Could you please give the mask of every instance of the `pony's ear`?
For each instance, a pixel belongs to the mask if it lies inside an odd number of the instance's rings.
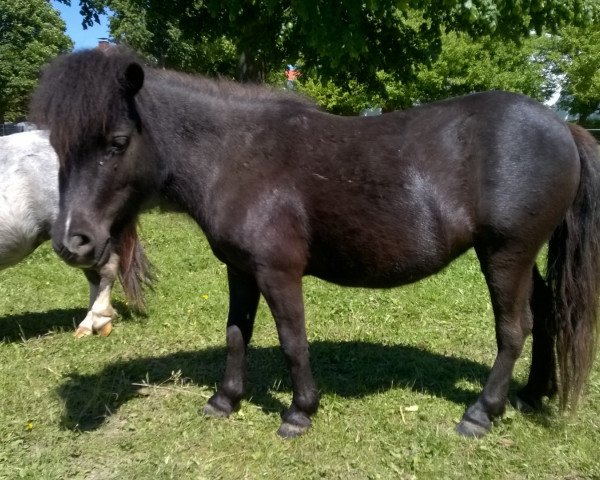
[[[127,95],[134,96],[142,88],[144,80],[144,72],[142,67],[137,63],[134,62],[129,64],[125,70],[123,80],[122,78],[122,83],[124,90]]]

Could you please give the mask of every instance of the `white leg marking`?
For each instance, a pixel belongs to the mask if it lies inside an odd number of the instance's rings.
[[[107,264],[100,269],[100,282],[99,286],[91,286],[90,301],[93,302],[85,319],[81,322],[76,331],[75,336],[78,338],[89,335],[95,332],[102,336],[108,336],[112,330],[112,320],[116,313],[111,304],[111,294],[112,288],[117,276],[119,264],[119,256],[113,252]]]
[[[87,330],[91,332],[93,327],[93,315],[92,311],[88,311],[87,315],[86,316],[83,321],[79,324],[78,329],[82,329]]]
[[[93,316],[93,331],[100,331],[104,326],[112,320],[112,316],[114,312],[110,302],[110,297],[112,285],[107,285],[101,290],[92,307],[91,312]]]

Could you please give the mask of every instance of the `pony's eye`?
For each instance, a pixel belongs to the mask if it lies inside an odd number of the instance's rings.
[[[112,138],[111,147],[112,151],[116,153],[121,153],[127,148],[129,141],[129,137],[125,136],[117,136]]]

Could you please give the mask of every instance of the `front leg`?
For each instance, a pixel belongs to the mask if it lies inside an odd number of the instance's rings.
[[[275,320],[280,344],[290,370],[293,389],[292,405],[283,415],[283,421],[278,431],[279,435],[286,438],[295,437],[305,432],[311,425],[310,416],[317,411],[319,403],[319,396],[311,372],[309,357],[309,347],[305,327],[304,308],[302,294],[302,279],[300,275],[295,275],[288,272],[266,269],[261,271],[258,277],[259,286],[270,308]]]
[[[108,336],[112,330],[112,322],[115,312],[111,304],[110,298],[112,289],[118,273],[119,261],[119,257],[116,253],[112,253],[107,263],[98,270],[83,270],[88,280],[90,288],[90,308],[85,318],[78,326],[74,335],[78,339],[96,333],[102,336]]]
[[[230,298],[226,335],[227,351],[226,367],[224,378],[218,390],[209,400],[204,409],[204,414],[215,417],[226,417],[230,415],[238,404],[244,392],[245,361],[247,348],[252,336],[255,317],[260,295],[259,290],[254,277],[237,271],[228,266],[228,279]]]

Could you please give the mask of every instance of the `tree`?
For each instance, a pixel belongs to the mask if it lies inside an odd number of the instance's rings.
[[[548,40],[544,37],[533,37],[525,38],[518,43],[487,36],[474,40],[464,34],[452,32],[443,37],[443,47],[439,57],[432,65],[419,70],[412,85],[411,102],[427,102],[474,92],[497,89],[522,93],[542,101],[548,98],[557,87],[546,74],[546,65],[540,51]]]
[[[158,0],[153,8],[143,9],[143,3],[130,0],[111,0],[111,8],[114,12],[110,19],[110,28],[112,37],[119,42],[126,43],[139,52],[143,54],[151,61],[160,66],[191,72],[202,72],[206,74],[216,74],[234,77],[236,73],[235,65],[237,56],[235,46],[225,36],[209,38],[201,31],[193,32],[187,24],[187,17],[171,15],[171,2],[167,5]]]
[[[430,64],[441,53],[441,37],[444,32],[463,32],[474,37],[494,35],[515,40],[528,36],[530,31],[556,31],[562,24],[591,22],[598,0],[446,0],[433,2],[422,0],[370,0],[363,2],[348,2],[341,0],[256,0],[251,2],[240,0],[169,0],[80,0],[85,22],[90,22],[94,14],[108,7],[114,14],[114,25],[119,37],[143,53],[153,56],[166,66],[177,66],[177,46],[167,29],[174,27],[177,31],[177,39],[184,48],[190,45],[209,44],[226,38],[234,46],[239,65],[239,77],[248,80],[262,80],[266,72],[301,60],[306,68],[317,70],[322,78],[343,86],[351,80],[365,84],[371,89],[382,86],[377,73],[381,70],[399,80],[410,78],[416,66]],[[415,23],[409,14],[414,11],[423,12],[420,21]]]
[[[29,96],[35,87],[40,69],[47,61],[61,52],[72,49],[72,42],[65,33],[65,25],[57,11],[53,9],[47,0],[0,0],[0,122],[22,120],[26,115]]]
[[[556,74],[563,77],[563,93],[561,107],[578,116],[578,123],[586,124],[590,115],[600,109],[600,23],[595,23],[584,28],[568,27],[561,30],[559,35],[555,37],[552,51],[556,69]]]
[[[387,108],[404,108],[415,103],[481,90],[496,88],[523,92],[539,99],[546,98],[552,85],[540,59],[545,59],[545,36],[532,39],[532,32],[557,32],[566,25],[591,26],[600,13],[600,0],[446,0],[434,2],[419,0],[369,0],[365,2],[347,2],[340,0],[255,0],[251,2],[239,0],[170,0],[168,4],[160,0],[80,0],[84,22],[91,22],[95,13],[111,8],[110,30],[115,39],[128,44],[160,66],[183,70],[217,74],[253,81],[279,81],[286,63],[300,63],[304,74],[304,91],[317,99],[323,107],[339,113],[355,113],[369,103],[376,103]]]
[[[474,92],[495,89],[519,92],[540,100],[548,98],[557,87],[546,74],[546,65],[540,51],[550,41],[545,37],[533,37],[522,40],[519,44],[490,37],[483,37],[475,41],[468,34],[452,32],[441,36],[441,52],[437,59],[430,64],[417,66],[413,77],[406,80],[398,80],[384,71],[377,71],[379,81],[384,85],[385,94],[368,91],[363,84],[351,80],[343,89],[330,81],[324,82],[315,81],[315,76],[311,74],[299,89],[312,97],[324,108],[333,112],[345,114],[355,114],[369,105],[380,105],[386,110],[403,109],[419,103],[423,103]]]

